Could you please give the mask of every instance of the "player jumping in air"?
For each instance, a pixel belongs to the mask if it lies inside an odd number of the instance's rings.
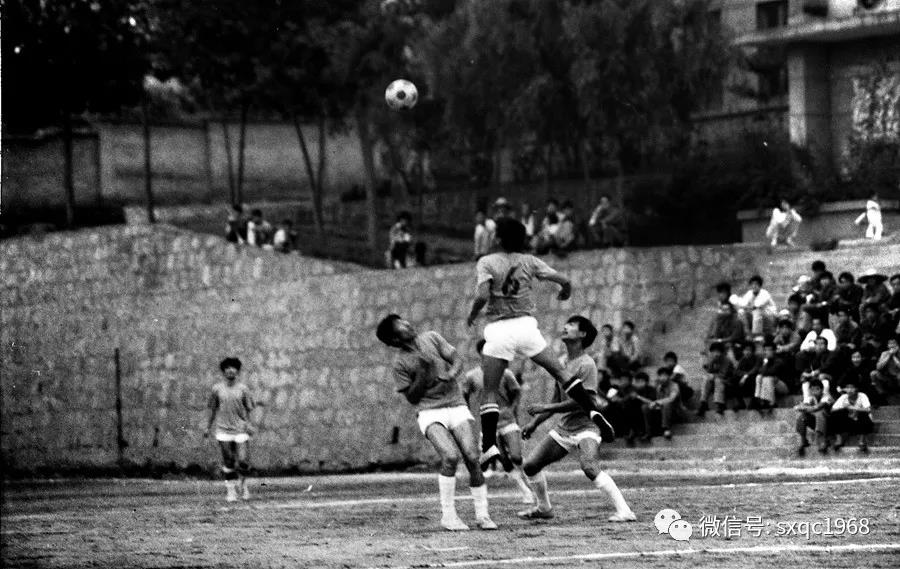
[[[482,426],[482,452],[481,461],[483,465],[500,454],[496,442],[496,428],[499,417],[498,388],[509,363],[517,355],[528,357],[549,372],[597,426],[604,442],[611,442],[615,436],[613,428],[600,412],[597,403],[584,388],[581,379],[575,378],[559,364],[537,326],[532,290],[535,280],[546,280],[560,285],[559,300],[567,300],[571,295],[571,282],[537,257],[523,253],[526,245],[526,232],[524,226],[516,220],[505,218],[497,221],[496,236],[503,251],[484,256],[477,263],[477,294],[466,323],[472,327],[483,307],[487,306],[486,315],[489,322],[484,329],[485,344],[483,354],[484,394],[480,410]]]
[[[228,502],[238,501],[238,488],[243,500],[248,500],[250,496],[247,480],[250,468],[248,457],[248,441],[254,429],[250,421],[250,415],[255,405],[248,387],[237,379],[242,365],[239,359],[230,357],[221,361],[220,366],[224,379],[213,387],[209,400],[210,417],[204,437],[208,438],[215,424],[215,437],[221,449],[223,460],[222,472],[225,478]]]
[[[522,449],[521,430],[517,422],[516,414],[521,394],[520,384],[513,372],[507,369],[504,372],[498,392],[498,398],[500,410],[497,430],[501,451],[500,460],[506,471],[510,472],[520,489],[523,503],[530,504],[534,503],[533,495],[525,479],[522,469]],[[464,398],[469,402],[475,401],[480,402],[483,389],[483,372],[479,366],[465,373],[461,386]],[[485,342],[483,339],[476,342],[477,353],[481,356]]]
[[[478,460],[479,456],[474,427],[474,419],[465,402],[458,381],[462,368],[462,361],[453,347],[439,333],[432,331],[417,334],[409,322],[394,313],[384,318],[377,327],[376,336],[382,343],[399,350],[392,367],[398,389],[417,410],[417,422],[422,433],[431,442],[441,459],[440,473],[438,478],[442,513],[441,526],[448,530],[455,531],[469,530],[468,526],[458,517],[455,507],[456,469],[461,456],[470,475],[470,490],[474,500],[476,520],[480,528],[486,530],[498,529],[489,516],[486,484]]]
[[[533,508],[517,513],[519,517],[526,519],[548,519],[554,517],[549,499],[546,479],[542,471],[545,467],[562,459],[570,452],[577,452],[582,470],[595,487],[605,492],[615,508],[615,513],[607,520],[618,522],[635,521],[636,517],[626,502],[621,492],[611,477],[601,470],[597,459],[598,447],[601,441],[599,430],[582,408],[563,392],[557,383],[553,400],[551,404],[530,406],[528,412],[536,417],[523,427],[522,436],[528,439],[540,424],[554,414],[561,414],[555,426],[548,434],[530,453],[526,459],[523,468],[537,499],[537,505]],[[579,316],[572,316],[565,325],[561,336],[567,351],[564,361],[566,370],[574,377],[581,380],[584,389],[593,396],[598,388],[598,372],[594,361],[584,350],[593,343],[598,331],[589,319]]]

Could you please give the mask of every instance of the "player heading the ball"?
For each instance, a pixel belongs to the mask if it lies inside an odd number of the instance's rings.
[[[595,399],[585,390],[581,379],[572,377],[559,363],[538,328],[537,320],[533,316],[536,308],[533,297],[533,287],[536,280],[550,281],[560,285],[559,300],[567,300],[571,295],[571,284],[568,278],[559,273],[537,257],[524,253],[527,238],[525,227],[516,220],[504,218],[497,221],[496,236],[502,251],[483,256],[476,264],[477,292],[466,324],[472,326],[485,306],[488,323],[485,327],[482,364],[484,381],[484,393],[480,410],[482,425],[482,465],[500,454],[496,444],[496,431],[499,412],[497,393],[504,372],[516,355],[528,357],[548,372],[563,388],[571,399],[583,409],[597,426],[604,442],[611,442],[615,436],[612,426],[603,416]]]

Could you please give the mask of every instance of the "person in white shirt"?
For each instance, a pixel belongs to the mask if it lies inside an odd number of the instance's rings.
[[[855,220],[855,225],[861,225],[864,220],[868,222],[866,233],[865,235],[867,239],[871,239],[877,241],[882,238],[883,230],[883,226],[882,215],[877,193],[874,192],[866,204],[866,211]]]
[[[842,385],[845,391],[832,406],[831,426],[836,435],[836,439],[833,447],[835,451],[843,447],[848,437],[854,435],[859,435],[859,448],[861,452],[867,452],[868,448],[867,441],[868,435],[874,431],[874,425],[871,418],[871,403],[866,394],[859,392],[856,385],[850,381]]]
[[[812,320],[812,329],[806,336],[801,344],[800,348],[801,352],[811,352],[815,350],[815,340],[820,336],[826,339],[827,343],[827,349],[831,352],[837,349],[837,339],[833,331],[825,326],[823,319],[815,316]]]
[[[781,200],[780,206],[773,209],[771,219],[765,233],[766,237],[770,242],[770,246],[773,248],[778,244],[779,240],[784,240],[788,245],[792,247],[796,246],[794,239],[797,235],[802,218],[796,210],[790,204],[787,200]]]
[[[488,218],[483,210],[479,210],[476,214],[475,219],[476,225],[474,235],[474,247],[473,252],[475,260],[477,260],[490,252],[494,236],[494,232],[492,228],[496,228],[496,224]]]
[[[755,275],[748,280],[750,288],[743,296],[732,295],[729,300],[739,310],[739,314],[754,337],[761,337],[771,332],[777,312],[777,307],[770,293],[762,288],[763,280],[761,276]]]

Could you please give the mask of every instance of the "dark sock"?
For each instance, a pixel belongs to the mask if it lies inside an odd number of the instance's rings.
[[[573,381],[566,385],[565,390],[569,397],[579,404],[586,413],[588,413],[592,421],[596,424],[600,431],[601,438],[603,442],[612,442],[615,438],[615,432],[612,426],[606,419],[596,406],[591,394],[586,391],[581,381]]]
[[[495,404],[487,404],[481,406],[480,414],[482,430],[482,452],[496,445],[496,437],[497,425],[499,417],[499,407]]]

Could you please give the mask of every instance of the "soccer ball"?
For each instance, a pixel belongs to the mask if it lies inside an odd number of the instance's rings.
[[[403,79],[399,79],[390,83],[385,92],[385,99],[388,106],[395,110],[410,109],[416,105],[418,98],[418,92],[416,87],[412,82]]]

